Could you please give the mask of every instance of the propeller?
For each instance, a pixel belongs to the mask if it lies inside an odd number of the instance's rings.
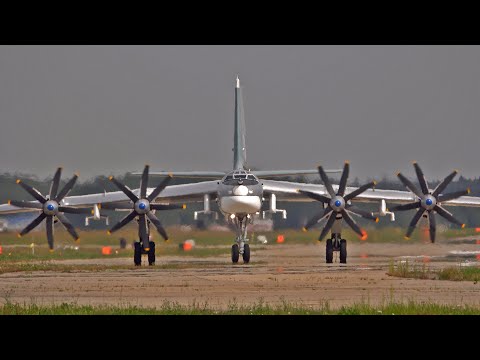
[[[409,180],[399,172],[396,174],[405,187],[415,194],[418,198],[415,202],[399,205],[391,208],[391,211],[402,211],[414,209],[418,209],[411,221],[408,228],[405,238],[409,239],[422,215],[427,211],[429,220],[430,239],[433,244],[435,242],[436,228],[436,223],[434,214],[437,213],[450,222],[460,226],[462,229],[466,226],[458,220],[449,212],[440,205],[441,202],[455,199],[459,197],[470,193],[470,189],[444,194],[442,193],[459,171],[455,170],[443,179],[433,191],[428,190],[428,185],[422,170],[416,161],[413,164],[420,186],[420,190]]]
[[[149,173],[149,165],[145,165],[140,182],[140,188],[139,197],[134,194],[132,190],[112,176],[108,178],[132,201],[127,204],[102,204],[102,208],[111,210],[120,209],[131,209],[132,211],[109,230],[108,235],[123,227],[135,218],[138,218],[139,232],[139,236],[143,244],[144,250],[149,251],[149,223],[153,224],[161,236],[167,241],[168,236],[163,226],[152,210],[157,211],[186,208],[186,204],[168,204],[170,205],[152,203],[155,199],[165,188],[173,177],[170,173],[147,197],[147,192]]]
[[[65,216],[64,213],[79,214],[91,214],[92,210],[85,208],[75,208],[61,205],[62,201],[72,189],[79,177],[76,173],[58,193],[62,169],[60,166],[56,172],[53,178],[48,196],[44,196],[36,189],[30,186],[19,179],[15,182],[18,184],[37,200],[35,201],[24,201],[8,200],[9,204],[17,207],[35,210],[41,210],[40,215],[24,228],[18,235],[20,237],[28,233],[36,227],[46,218],[46,230],[49,249],[53,252],[54,244],[54,218],[58,219],[66,229],[71,236],[77,241],[79,237],[73,226]]]
[[[350,201],[370,188],[373,188],[377,183],[374,181],[361,186],[352,192],[345,195],[346,186],[349,174],[349,162],[346,160],[337,192],[336,194],[331,183],[322,166],[318,166],[318,170],[329,196],[321,195],[310,191],[298,190],[298,192],[303,194],[312,199],[328,204],[326,208],[313,216],[306,224],[302,230],[306,231],[321,220],[327,218],[327,221],[321,232],[318,240],[322,241],[332,227],[335,220],[339,220],[343,218],[348,225],[365,241],[367,233],[358,226],[351,216],[352,213],[367,219],[373,220],[377,222],[380,220],[370,212],[358,208],[350,204]]]

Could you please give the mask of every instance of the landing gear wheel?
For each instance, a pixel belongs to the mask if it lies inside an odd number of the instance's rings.
[[[250,249],[249,244],[244,244],[243,260],[245,264],[248,264],[250,260]]]
[[[149,245],[150,249],[148,253],[148,261],[150,266],[155,265],[155,242],[151,241],[150,240]]]
[[[239,256],[239,248],[238,244],[233,244],[235,245],[232,245],[231,253],[232,263],[236,264],[237,262],[238,264]]]
[[[134,262],[135,266],[140,266],[141,264],[141,245],[139,242],[135,242],[134,245]]]
[[[347,256],[347,244],[345,239],[341,239],[343,240],[340,240],[340,263],[342,263],[346,264]]]
[[[327,239],[326,244],[326,263],[333,263],[333,244],[332,239]]]

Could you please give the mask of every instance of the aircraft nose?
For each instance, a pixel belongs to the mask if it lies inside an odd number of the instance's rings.
[[[233,194],[237,196],[243,196],[248,195],[248,187],[247,187],[243,185],[239,185],[241,186],[236,186],[233,190]]]

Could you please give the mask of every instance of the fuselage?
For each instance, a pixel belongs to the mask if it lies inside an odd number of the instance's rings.
[[[256,176],[244,170],[234,170],[226,175],[219,183],[217,199],[220,210],[226,215],[234,214],[241,217],[250,214],[255,214],[261,210],[263,195],[263,186]]]

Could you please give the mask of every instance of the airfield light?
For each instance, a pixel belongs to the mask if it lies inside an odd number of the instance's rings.
[[[111,255],[112,249],[110,246],[106,246],[102,247],[102,255]]]

